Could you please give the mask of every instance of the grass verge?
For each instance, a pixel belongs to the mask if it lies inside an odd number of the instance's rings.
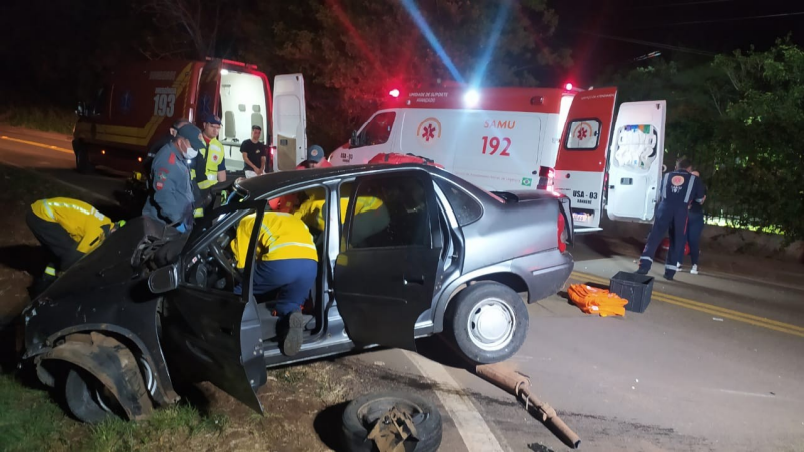
[[[76,120],[75,112],[67,109],[55,107],[13,106],[7,106],[0,109],[0,121],[6,122],[11,125],[44,131],[55,132],[66,134],[71,134]]]

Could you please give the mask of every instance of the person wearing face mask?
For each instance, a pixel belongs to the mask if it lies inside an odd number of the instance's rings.
[[[198,155],[198,150],[204,146],[201,130],[192,124],[186,124],[179,129],[176,137],[169,143],[159,150],[153,160],[150,177],[150,188],[148,197],[142,211],[143,216],[149,217],[162,223],[173,226],[183,233],[191,229],[193,222],[193,215],[195,199],[188,162]]]

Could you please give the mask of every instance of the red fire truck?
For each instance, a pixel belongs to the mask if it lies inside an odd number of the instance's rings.
[[[540,88],[493,88],[474,90],[463,87],[446,87],[401,94],[398,89],[390,92],[387,104],[354,133],[350,142],[333,152],[329,158],[333,165],[363,164],[379,153],[411,154],[431,159],[448,170],[488,190],[501,190],[546,188],[564,194],[572,199],[572,209],[576,232],[598,231],[604,207],[611,220],[650,222],[653,218],[655,204],[658,200],[664,150],[665,101],[622,103],[615,119],[616,88],[578,90],[569,85],[562,89]]]
[[[274,79],[273,95],[267,78],[256,66],[228,60],[209,59],[205,61],[153,61],[124,65],[108,73],[93,102],[79,104],[77,122],[74,129],[73,142],[77,169],[87,171],[100,165],[123,170],[137,170],[151,145],[168,131],[171,125],[179,118],[186,118],[200,127],[207,113],[219,115],[222,123],[219,139],[224,146],[227,170],[243,170],[240,142],[251,137],[251,126],[262,126],[264,140],[272,140],[272,170],[294,169],[306,156],[304,81],[301,74],[279,75]]]

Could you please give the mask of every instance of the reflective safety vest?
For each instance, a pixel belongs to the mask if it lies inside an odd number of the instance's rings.
[[[275,212],[265,212],[262,221],[261,230],[255,252],[256,260],[271,261],[293,259],[310,259],[318,262],[318,253],[309,230],[301,220],[290,214]],[[232,242],[231,247],[237,263],[237,268],[241,269],[245,267],[248,247],[256,218],[256,213],[242,219],[238,225],[235,239]]]
[[[60,225],[77,244],[77,251],[86,254],[92,251],[101,244],[105,236],[103,226],[112,225],[112,221],[99,212],[91,204],[75,199],[62,197],[37,200],[31,206],[33,213],[40,219]]]
[[[206,158],[205,172],[206,180],[203,180],[198,183],[199,188],[204,189],[208,188],[218,183],[217,174],[220,163],[224,161],[225,154],[223,146],[219,140],[213,137],[208,144],[206,149],[199,149],[199,155]],[[191,177],[194,182],[196,179],[196,173],[194,167],[191,171]]]
[[[323,213],[323,206],[326,200],[311,198],[304,201],[294,215],[301,219],[305,224],[322,232],[325,226],[325,221]],[[357,215],[366,213],[380,208],[384,205],[380,199],[372,196],[358,196],[354,214]],[[340,200],[340,222],[343,224],[348,209],[349,197],[342,197]]]

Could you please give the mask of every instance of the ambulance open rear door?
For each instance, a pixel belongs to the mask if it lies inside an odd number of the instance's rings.
[[[609,141],[617,92],[616,88],[603,88],[581,92],[575,95],[568,112],[556,160],[554,186],[556,191],[570,197],[575,233],[598,231],[603,207],[603,197]]]
[[[274,80],[272,122],[272,137],[276,152],[273,161],[273,171],[294,170],[298,164],[306,159],[307,140],[306,133],[306,108],[304,88],[304,80],[302,74],[287,74],[276,76]]]
[[[666,101],[626,102],[620,106],[612,136],[609,159],[609,170],[606,211],[609,219],[616,221],[643,222],[649,223],[653,221],[656,205],[659,200],[662,175],[666,111]]]

